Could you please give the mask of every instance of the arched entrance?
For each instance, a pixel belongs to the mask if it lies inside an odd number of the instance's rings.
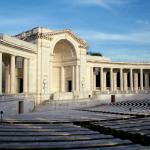
[[[54,48],[53,55],[54,55],[53,60],[53,91],[56,92],[71,92],[74,90],[75,82],[75,78],[74,80],[75,74],[74,67],[76,64],[76,54],[75,49],[72,43],[69,41],[65,39],[61,39],[63,40],[58,41],[55,46]]]

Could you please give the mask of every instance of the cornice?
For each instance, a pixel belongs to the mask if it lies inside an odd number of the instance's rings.
[[[38,53],[34,51],[25,47],[20,46],[16,44],[16,45],[3,40],[0,38],[0,44],[10,47],[22,50],[32,53],[36,53],[34,54]]]
[[[79,47],[79,48],[83,48],[87,49],[88,47],[88,46],[85,40],[83,40],[75,35],[71,30],[66,29],[64,30],[56,31],[44,33],[37,33],[26,35],[27,34],[23,35],[19,35],[15,36],[22,40],[26,41],[30,41],[38,39],[43,39],[51,41],[53,40],[53,36],[61,34],[65,34],[64,33],[69,35],[70,36],[76,41],[80,44]]]

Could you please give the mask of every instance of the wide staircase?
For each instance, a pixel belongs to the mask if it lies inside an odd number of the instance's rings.
[[[11,122],[11,123],[6,122],[0,124],[0,149],[43,149],[91,149],[112,150],[116,150],[127,149],[138,150],[136,149],[143,150],[147,148],[141,145],[137,144],[136,144],[131,141],[130,140],[117,138],[111,135],[104,134],[98,131],[94,131],[87,128],[82,127],[73,123],[59,123],[39,122],[32,124],[34,123]]]

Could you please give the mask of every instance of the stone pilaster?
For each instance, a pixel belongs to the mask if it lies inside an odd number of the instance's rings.
[[[61,92],[64,92],[64,84],[65,86],[64,81],[64,67],[62,65],[61,70]]]
[[[79,66],[77,64],[75,68],[77,69],[75,69],[76,71],[76,91],[79,91]]]
[[[49,86],[50,94],[52,92],[52,88],[53,78],[53,56],[50,56],[49,65]]]
[[[75,89],[75,66],[72,66],[72,91],[76,90]]]

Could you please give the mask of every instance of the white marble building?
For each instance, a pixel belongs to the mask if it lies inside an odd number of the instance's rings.
[[[113,62],[108,58],[100,56],[93,56],[88,54],[88,46],[86,42],[78,37],[70,30],[65,30],[55,31],[43,28],[38,27],[21,33],[13,37],[4,34],[0,34],[0,93],[9,95],[14,94],[18,94],[22,93],[28,96],[34,95],[36,99],[36,103],[40,103],[44,101],[49,99],[53,100],[68,99],[80,99],[85,98],[92,97],[96,95],[109,94],[123,94],[140,93],[145,94],[149,93],[150,87],[150,63],[137,63],[117,62]]]

